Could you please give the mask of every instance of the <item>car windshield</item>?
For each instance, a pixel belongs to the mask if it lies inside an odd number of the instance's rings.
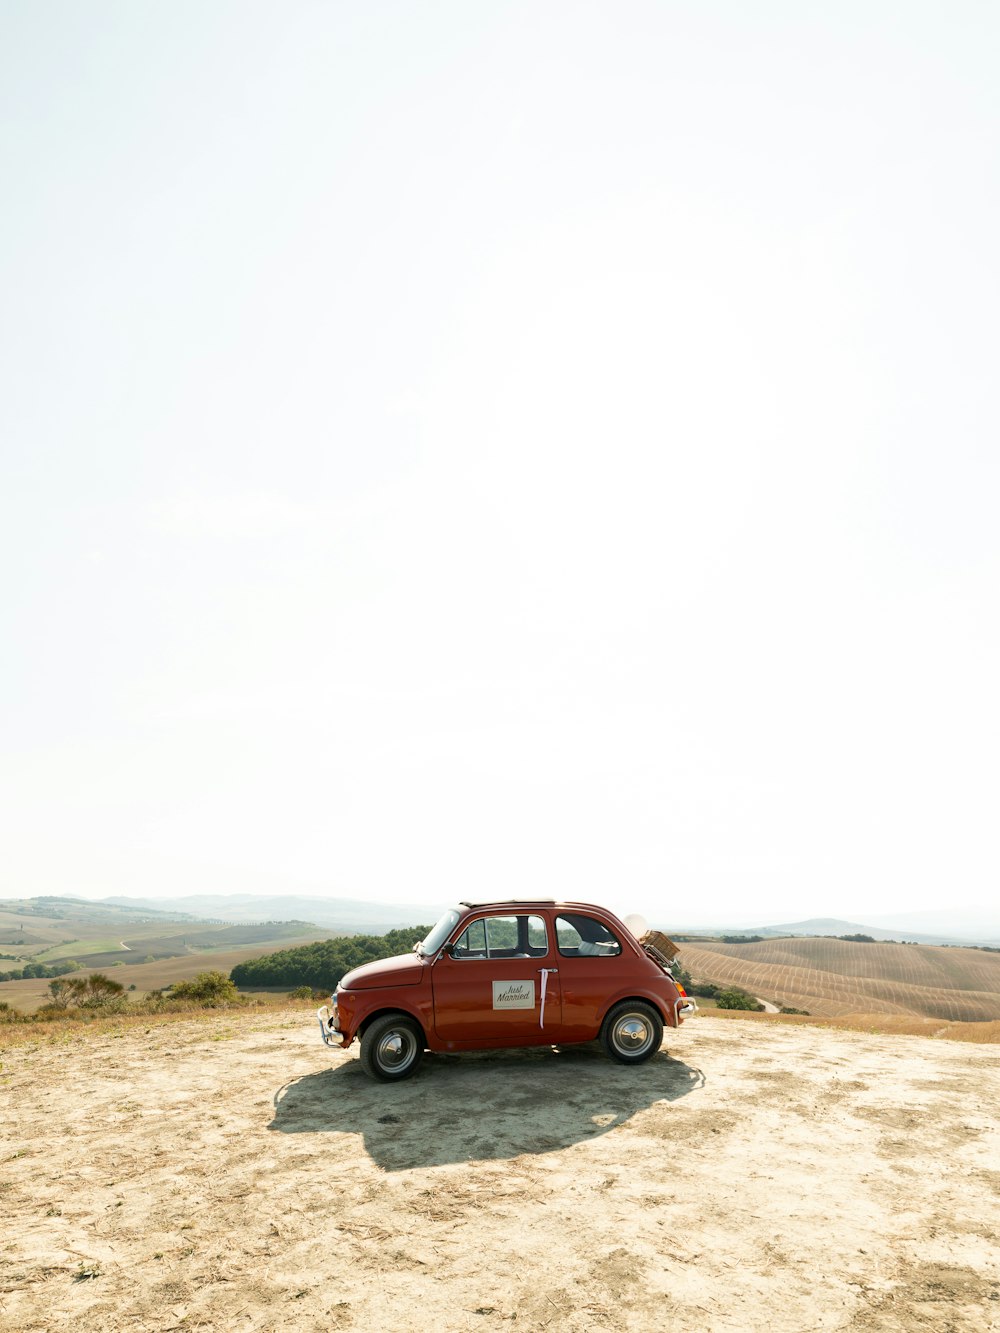
[[[445,942],[449,934],[460,919],[460,912],[456,909],[448,909],[440,918],[424,940],[417,944],[416,951],[421,957],[427,957],[437,952]]]

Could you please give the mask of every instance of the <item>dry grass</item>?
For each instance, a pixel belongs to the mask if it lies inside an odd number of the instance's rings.
[[[181,981],[186,981],[207,970],[216,970],[228,973],[239,963],[281,949],[293,947],[327,937],[330,932],[315,931],[298,937],[224,951],[202,950],[180,957],[165,958],[149,963],[137,962],[98,969],[127,987],[134,984],[139,994],[150,993]],[[46,1002],[48,979],[34,978],[25,980],[0,983],[0,1000],[5,1000],[24,1012],[32,1012]],[[72,975],[82,975],[97,969],[88,965]]]
[[[179,1022],[212,1022],[225,1015],[241,1025],[259,1008],[289,1010],[311,1013],[316,1007],[316,1000],[292,1001],[283,994],[275,994],[252,1005],[241,1005],[206,1007],[193,1002],[173,1001],[170,1008],[152,1012],[123,1013],[101,1015],[98,1011],[86,1018],[49,1019],[26,1022],[0,1022],[0,1050],[29,1046],[76,1045],[91,1038],[107,1036],[122,1037],[142,1029],[150,1031]]]
[[[730,1020],[746,1020],[765,1023],[815,1026],[831,1029],[863,1032],[881,1035],[905,1035],[982,1044],[1000,1043],[1000,1021],[972,1022],[951,1021],[942,1023],[939,1019],[910,1015],[878,1013],[849,1013],[833,1017],[787,1015],[713,1009],[712,1016]]]
[[[1000,1021],[974,1023],[948,1022],[916,1016],[869,1013],[846,1014],[833,1018],[720,1010],[710,1001],[698,1000],[699,1008],[727,1021],[745,1021],[780,1025],[809,1026],[882,1035],[920,1036],[935,1039],[983,1044],[1000,1044]],[[97,1016],[86,1022],[67,1020],[35,1021],[28,1023],[0,1023],[0,1049],[37,1045],[76,1044],[91,1037],[122,1036],[143,1027],[150,1030],[179,1022],[214,1021],[227,1012],[236,1022],[242,1022],[248,1010],[239,1005],[225,1010],[175,1002],[178,1007],[160,1012]],[[284,993],[260,994],[257,998],[264,1009],[290,1010],[310,1016],[316,1007],[316,1000],[291,1001]]]

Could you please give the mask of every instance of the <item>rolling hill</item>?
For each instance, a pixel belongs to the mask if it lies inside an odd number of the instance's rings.
[[[909,1014],[958,1021],[1000,1020],[1000,953],[973,948],[883,943],[858,943],[826,938],[788,938],[744,944],[684,943],[679,961],[697,980],[736,985],[773,1004],[804,1009],[817,1016],[835,1017],[851,1013]]]
[[[16,972],[31,962],[52,965],[75,961],[81,972],[110,971],[116,980],[140,993],[164,987],[207,970],[229,971],[236,964],[266,953],[327,938],[331,931],[305,921],[270,921],[250,923],[212,922],[182,911],[156,910],[144,904],[127,906],[66,898],[0,899],[0,973]],[[0,982],[0,999],[24,1010],[34,1010],[43,1001],[49,980],[30,977]]]
[[[307,921],[344,933],[382,933],[438,918],[447,904],[419,906],[306,895],[204,894],[181,896],[170,900],[180,911],[211,920],[241,923],[293,918]],[[157,901],[122,897],[110,897],[100,901],[102,905],[130,910],[148,910],[157,908]]]

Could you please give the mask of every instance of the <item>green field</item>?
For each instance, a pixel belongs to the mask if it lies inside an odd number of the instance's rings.
[[[30,961],[49,963],[65,959],[82,959],[92,954],[101,953],[119,952],[123,954],[128,951],[122,949],[120,942],[111,938],[101,938],[92,940],[79,940],[63,942],[39,952],[31,952]],[[24,959],[28,960],[27,953]]]

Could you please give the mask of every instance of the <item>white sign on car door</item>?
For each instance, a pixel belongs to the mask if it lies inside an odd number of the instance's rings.
[[[535,984],[533,980],[493,981],[493,1010],[520,1009],[533,1009],[535,1005]]]

